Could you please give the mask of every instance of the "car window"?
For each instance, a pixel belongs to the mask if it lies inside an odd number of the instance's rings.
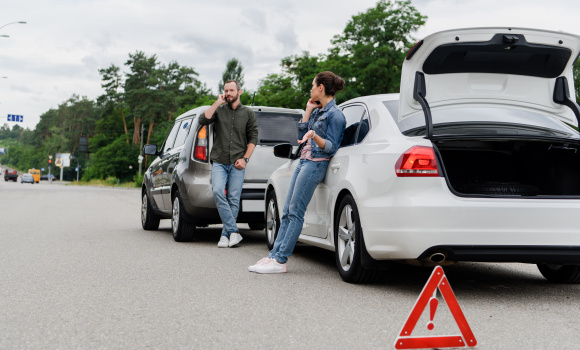
[[[342,110],[346,120],[346,126],[341,144],[341,147],[349,146],[354,144],[356,139],[356,134],[362,117],[365,112],[366,114],[366,108],[362,105],[351,105],[346,107]]]
[[[191,127],[192,121],[193,118],[189,118],[182,121],[176,136],[173,148],[179,147],[179,146],[183,145]]]
[[[288,113],[261,111],[257,111],[255,112],[258,122],[259,135],[258,138],[258,145],[273,145],[281,143],[288,142],[295,146],[298,145],[297,140],[298,136],[297,125],[303,116],[298,113]]]
[[[174,143],[176,135],[178,132],[179,128],[181,124],[181,121],[175,123],[167,137],[163,147],[162,154],[168,151],[173,148]]]
[[[368,112],[365,110],[363,117],[360,123],[357,139],[357,143],[358,143],[362,142],[368,133],[370,129],[370,122]]]

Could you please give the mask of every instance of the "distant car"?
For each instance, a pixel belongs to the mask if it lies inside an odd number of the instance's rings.
[[[21,178],[21,183],[29,183],[34,184],[35,182],[34,178],[32,174],[23,174]]]
[[[49,175],[47,174],[43,175],[41,175],[40,178],[41,181],[45,181],[49,180]],[[54,181],[55,180],[55,176],[52,174],[50,174],[50,179]]]
[[[12,170],[6,169],[5,173],[4,174],[4,180],[6,181],[11,180],[15,182],[17,182],[18,176],[18,174],[16,170]]]
[[[158,156],[145,173],[142,188],[142,198],[141,217],[143,230],[157,230],[160,219],[172,219],[173,237],[178,242],[192,240],[196,226],[221,223],[212,190],[211,178],[212,166],[209,157],[213,143],[213,124],[206,126],[198,125],[198,117],[210,106],[204,106],[189,111],[178,117],[160,150],[156,145],[147,145],[143,148],[145,154]],[[272,153],[273,146],[279,143],[289,142],[291,146],[297,147],[297,124],[303,114],[303,110],[266,107],[250,106],[257,118],[259,131],[258,143],[246,168],[237,222],[247,223],[252,230],[264,229],[264,198],[267,179],[276,168],[285,163],[283,159],[275,158]]]

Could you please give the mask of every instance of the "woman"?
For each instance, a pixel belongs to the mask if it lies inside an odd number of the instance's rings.
[[[317,74],[313,81],[309,100],[306,105],[305,114],[298,126],[299,143],[305,143],[301,153],[301,157],[292,177],[285,203],[278,235],[268,257],[262,259],[248,268],[251,272],[264,273],[283,273],[287,272],[286,262],[293,251],[303,226],[305,212],[317,185],[324,179],[330,158],[335,154],[342,140],[346,122],[344,115],[338,108],[334,99],[335,94],[344,88],[345,83],[342,78],[329,71],[325,71]]]

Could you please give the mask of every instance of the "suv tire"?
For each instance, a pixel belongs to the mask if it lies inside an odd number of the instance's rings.
[[[171,221],[172,223],[172,229],[173,237],[176,242],[187,242],[192,241],[195,233],[195,225],[191,222],[187,220],[186,213],[184,212],[182,202],[179,195],[179,191],[176,190],[173,196],[172,215]]]
[[[159,226],[160,221],[160,217],[153,212],[151,205],[146,192],[144,192],[142,198],[141,218],[142,226],[144,230],[157,230]]]

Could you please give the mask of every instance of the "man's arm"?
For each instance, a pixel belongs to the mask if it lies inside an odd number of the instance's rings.
[[[218,99],[204,112],[203,116],[200,115],[199,122],[201,125],[205,125],[209,124],[213,122],[212,118],[219,107],[220,106],[225,103],[224,95],[218,95]]]

